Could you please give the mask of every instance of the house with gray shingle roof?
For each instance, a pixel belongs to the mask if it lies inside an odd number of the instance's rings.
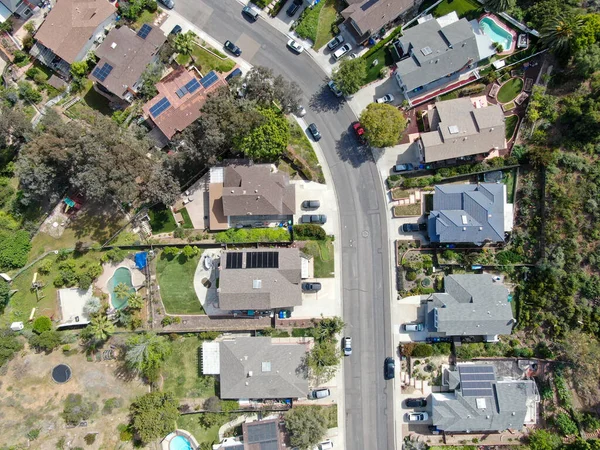
[[[499,183],[477,183],[479,184],[449,185],[436,185],[433,197],[433,207],[428,219],[428,232],[431,243],[473,243],[480,246],[486,242],[504,242],[507,233],[512,230],[513,222],[513,205],[507,202],[506,185]]]
[[[427,163],[459,158],[463,159],[477,155],[488,156],[491,152],[506,149],[505,126],[505,117],[501,106],[492,103],[484,107],[467,97],[437,102],[427,112],[431,131],[420,134],[422,160]]]
[[[312,342],[312,338],[237,337],[232,339],[227,338],[219,342],[204,342],[203,347],[203,374],[220,375],[220,399],[292,399],[306,397],[308,393],[307,368],[303,361]],[[205,354],[210,356],[213,361],[206,360]]]
[[[393,22],[398,20],[400,16],[406,14],[419,3],[414,0],[397,0],[393,1],[385,0],[345,0],[347,7],[340,12],[345,21],[347,28],[354,36],[358,43],[365,43],[372,36],[379,33],[381,29],[386,27]]]
[[[520,379],[498,378],[493,365],[465,363],[443,370],[442,383],[453,392],[432,393],[432,422],[437,429],[448,433],[501,432],[509,429],[520,430],[526,425],[536,424],[537,408],[540,398],[535,382],[529,379]]]
[[[433,18],[403,31],[403,36],[399,38],[396,48],[403,58],[397,63],[394,75],[407,100],[422,95],[428,91],[468,78],[476,71],[478,62],[496,54],[491,39],[480,31],[477,21],[470,23],[466,18],[460,19],[454,12],[437,19]]]
[[[431,336],[443,337],[466,336],[481,336],[487,342],[496,342],[499,335],[510,335],[515,322],[509,300],[509,291],[501,282],[493,280],[492,276],[488,274],[457,274],[444,277],[444,292],[431,294],[426,303],[426,324]]]

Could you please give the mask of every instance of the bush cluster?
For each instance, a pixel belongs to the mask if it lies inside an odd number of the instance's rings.
[[[293,226],[294,238],[298,240],[325,240],[327,237],[325,230],[319,225],[313,224],[299,224]]]
[[[226,231],[217,233],[214,240],[218,243],[241,243],[264,242],[288,242],[291,240],[289,231],[283,227],[279,227],[275,228],[266,228],[244,229],[236,229],[232,228]]]

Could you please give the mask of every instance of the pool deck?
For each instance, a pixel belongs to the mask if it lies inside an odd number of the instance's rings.
[[[170,444],[171,440],[177,436],[181,436],[187,439],[191,444],[193,450],[197,450],[199,448],[199,444],[192,434],[185,430],[180,429],[176,429],[176,430],[165,437],[161,442],[161,450],[170,450]]]
[[[124,267],[129,269],[131,273],[133,287],[134,287],[136,291],[144,285],[145,281],[145,276],[141,271],[137,269],[134,261],[128,258],[125,259],[125,260],[119,263],[109,263],[103,264],[103,273],[98,278],[95,283],[96,287],[110,296],[110,292],[107,287],[108,283],[113,276],[115,271],[119,268]]]
[[[511,54],[515,51],[517,42],[518,40],[518,36],[516,32],[503,23],[501,19],[500,19],[494,14],[490,13],[487,13],[478,18],[478,23],[484,18],[489,18],[495,22],[499,27],[506,31],[510,33],[512,37],[511,47],[508,49],[504,49],[504,51],[499,53],[499,55],[507,55]]]

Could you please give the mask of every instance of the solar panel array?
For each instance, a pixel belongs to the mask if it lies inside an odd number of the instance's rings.
[[[185,86],[176,91],[176,95],[180,98],[181,98],[189,92]]]
[[[194,78],[194,79],[186,84],[185,87],[190,94],[196,91],[200,86],[200,84],[197,79]]]
[[[105,62],[101,68],[97,66],[91,74],[99,80],[103,82],[111,72],[113,68],[110,64],[106,63]]]
[[[493,366],[483,365],[469,365],[465,366],[459,366],[459,372],[462,395],[465,397],[493,397],[493,384],[496,380],[496,378]]]
[[[242,267],[243,257],[243,253],[241,252],[235,252],[231,253],[227,253],[226,258],[226,268],[229,269],[241,269]]]
[[[218,78],[217,74],[213,71],[211,71],[204,77],[200,80],[200,82],[205,89],[207,89],[215,83],[218,79]]]
[[[246,255],[246,268],[279,268],[279,252],[248,252]]]
[[[273,421],[268,423],[260,423],[253,425],[247,427],[247,440],[248,444],[261,444],[260,448],[263,449],[278,448],[277,444],[278,436],[277,424]],[[269,446],[273,443],[275,447]]]
[[[152,29],[152,27],[147,24],[144,24],[140,29],[137,34],[137,35],[143,39],[147,39],[146,38]]]
[[[154,106],[150,108],[150,114],[155,118],[157,117],[168,108],[172,105],[170,104],[169,100],[165,97],[162,98],[162,99],[157,102]]]

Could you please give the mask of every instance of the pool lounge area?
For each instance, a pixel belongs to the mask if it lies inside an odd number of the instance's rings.
[[[178,429],[168,435],[162,440],[161,445],[161,450],[197,450],[199,447],[199,445],[195,438],[187,430]]]
[[[137,269],[135,263],[132,259],[127,258],[118,264],[113,263],[103,264],[103,272],[99,277],[95,284],[100,289],[105,293],[109,295],[111,307],[117,310],[126,307],[127,303],[127,299],[117,299],[114,293],[114,289],[119,283],[123,283],[130,287],[130,292],[134,293],[144,285],[145,281],[145,276],[141,271]]]
[[[515,49],[517,40],[517,33],[504,24],[499,18],[492,14],[486,14],[480,18],[478,23],[479,27],[479,31],[489,37],[494,43],[502,44],[503,50],[500,54],[504,55],[512,53]]]

